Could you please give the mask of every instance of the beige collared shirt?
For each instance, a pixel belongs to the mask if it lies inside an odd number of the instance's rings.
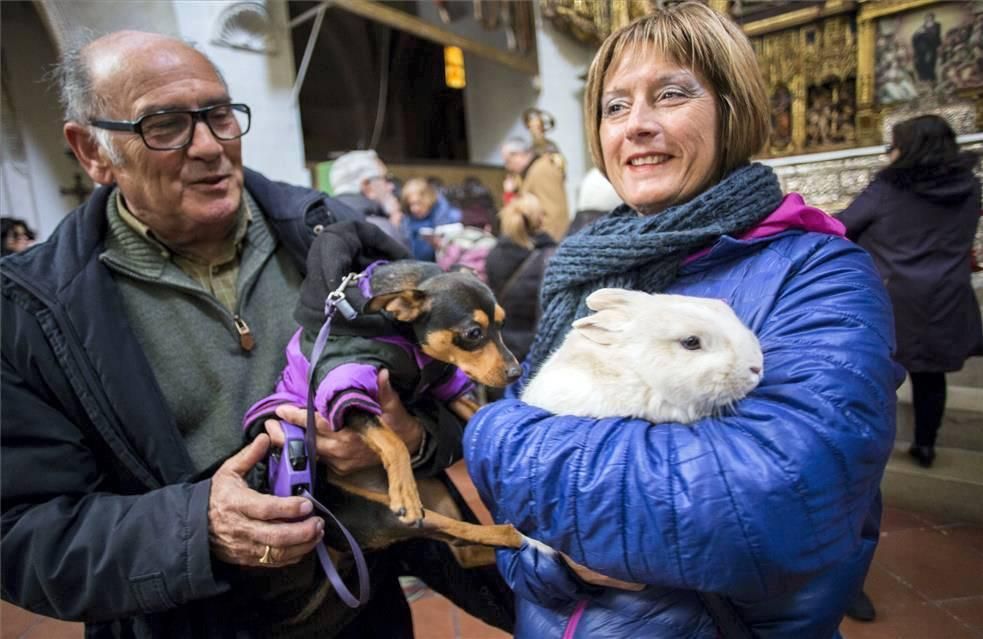
[[[236,229],[234,234],[220,256],[212,262],[205,262],[176,252],[161,241],[148,226],[134,216],[127,208],[121,193],[116,191],[117,208],[121,219],[132,229],[161,250],[161,254],[165,259],[169,259],[183,272],[203,286],[208,291],[229,311],[234,313],[237,299],[237,283],[242,246],[249,226],[253,219],[247,197],[243,195],[237,215]]]

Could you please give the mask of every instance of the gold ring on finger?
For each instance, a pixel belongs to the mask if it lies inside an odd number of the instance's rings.
[[[270,545],[266,545],[265,550],[262,556],[259,560],[259,564],[273,564],[272,553],[272,549]]]

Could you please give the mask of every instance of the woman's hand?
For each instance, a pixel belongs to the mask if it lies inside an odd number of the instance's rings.
[[[270,441],[265,435],[259,435],[253,442],[223,464],[212,478],[208,510],[208,529],[211,551],[215,558],[230,564],[264,567],[276,567],[296,563],[316,546],[323,536],[324,522],[320,517],[310,517],[313,507],[310,501],[301,497],[280,497],[259,493],[248,486],[244,477],[253,466],[267,455]]]
[[[344,429],[335,432],[323,417],[317,413],[315,420],[317,435],[317,454],[336,474],[343,475],[380,464],[380,459],[365,443],[355,430]],[[378,400],[383,412],[377,417],[395,432],[406,444],[411,456],[417,452],[423,440],[423,429],[418,420],[408,413],[390,383],[388,370],[381,369],[378,376]],[[306,428],[307,411],[303,408],[284,404],[277,408],[276,413],[279,418],[302,428]],[[265,421],[265,427],[274,446],[283,447],[284,435],[277,420]]]

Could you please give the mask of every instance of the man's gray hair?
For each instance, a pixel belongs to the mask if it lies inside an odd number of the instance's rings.
[[[93,127],[89,123],[90,119],[104,115],[109,108],[110,98],[95,92],[86,47],[101,36],[90,30],[82,29],[71,38],[59,60],[49,71],[48,77],[57,84],[65,121],[78,123],[87,127],[90,134],[105,151],[114,165],[121,165],[123,158],[115,145],[110,131]],[[209,63],[223,86],[228,90],[228,86],[221,72],[208,56],[194,47],[192,44],[175,37],[200,53]]]

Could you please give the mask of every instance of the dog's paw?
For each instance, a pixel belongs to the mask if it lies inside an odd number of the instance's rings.
[[[410,490],[403,494],[390,494],[390,508],[393,513],[402,524],[419,528],[423,527],[424,511],[423,506],[418,494],[414,491]]]

